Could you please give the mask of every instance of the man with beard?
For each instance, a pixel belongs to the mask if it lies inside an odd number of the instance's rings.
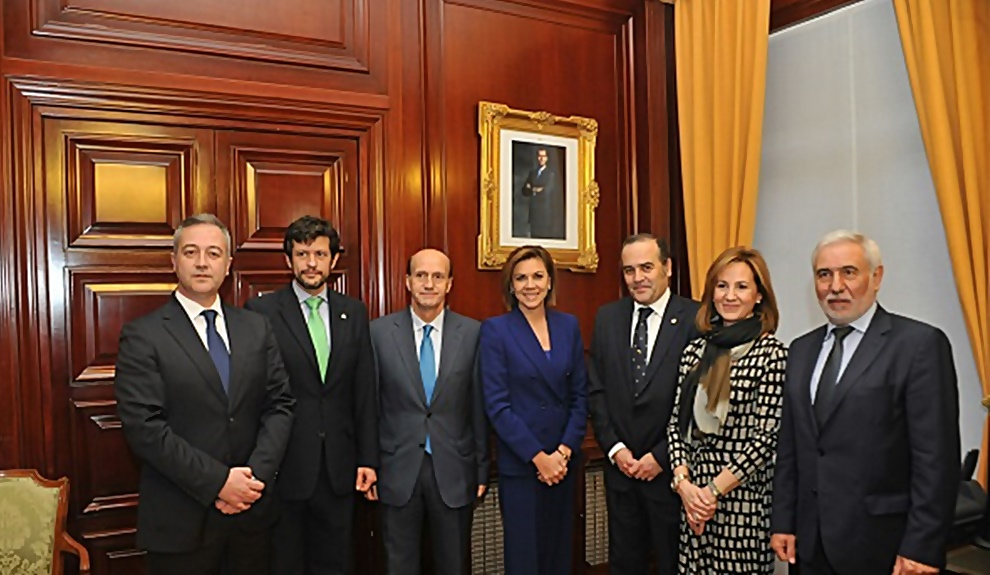
[[[450,259],[440,250],[423,249],[412,256],[407,265],[406,286],[412,298],[411,306],[371,322],[371,334],[376,356],[379,377],[381,466],[378,483],[369,494],[369,499],[380,499],[388,575],[419,575],[420,571],[423,526],[428,526],[432,542],[435,573],[455,575],[463,572],[469,553],[473,503],[484,494],[488,477],[488,435],[477,362],[480,323],[445,308],[446,296],[452,285]]]
[[[282,512],[274,531],[272,572],[278,575],[346,574],[351,570],[353,513],[356,491],[364,493],[375,483],[378,460],[378,434],[374,359],[370,340],[367,307],[361,302],[328,289],[327,280],[342,251],[338,232],[325,220],[305,215],[288,226],[284,241],[285,260],[295,276],[290,285],[276,292],[249,301],[245,307],[269,316],[289,375],[292,394],[297,398],[294,426],[278,480]]]
[[[771,523],[771,545],[781,560],[799,564],[802,575],[937,574],[945,564],[947,535],[953,520],[959,477],[960,449],[957,382],[950,342],[937,327],[885,311],[876,301],[884,271],[878,244],[861,234],[839,229],[822,237],[811,257],[817,298],[828,323],[796,339],[790,347],[786,373],[782,422],[778,440]]]

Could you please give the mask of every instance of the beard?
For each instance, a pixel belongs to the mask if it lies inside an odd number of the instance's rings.
[[[303,272],[295,273],[295,280],[306,289],[314,290],[322,288],[327,283],[329,276],[321,273],[319,276],[307,278]]]

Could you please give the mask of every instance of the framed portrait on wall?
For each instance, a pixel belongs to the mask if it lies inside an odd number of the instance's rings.
[[[563,117],[544,112],[533,112],[511,109],[507,105],[482,101],[479,105],[479,131],[481,138],[481,193],[480,202],[481,232],[478,239],[478,269],[499,269],[514,248],[524,245],[540,245],[548,250],[559,267],[581,272],[595,272],[599,263],[595,242],[595,211],[599,203],[599,189],[594,177],[594,151],[598,128],[596,120],[577,116]]]

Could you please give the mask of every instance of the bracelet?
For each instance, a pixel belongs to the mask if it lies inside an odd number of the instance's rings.
[[[723,495],[723,491],[719,490],[713,479],[707,486],[717,500]]]
[[[565,453],[558,447],[555,451],[564,457],[565,461],[569,461],[571,456]]]
[[[688,479],[688,475],[685,473],[680,473],[675,476],[671,482],[671,487],[672,491],[677,492],[680,483],[683,481]]]

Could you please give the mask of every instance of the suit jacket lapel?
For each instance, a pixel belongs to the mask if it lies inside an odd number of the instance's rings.
[[[837,384],[834,396],[823,421],[822,428],[826,425],[839,404],[847,394],[849,390],[877,357],[887,342],[886,334],[891,330],[891,322],[889,316],[883,308],[878,306],[874,316],[860,343]]]
[[[204,377],[208,387],[222,402],[227,403],[227,396],[223,389],[222,383],[218,372],[207,350],[185,311],[173,295],[163,316],[165,328],[184,350]]]
[[[426,405],[425,393],[419,367],[419,363],[415,347],[415,340],[410,312],[398,314],[392,330],[392,336],[402,362],[409,373],[409,381],[413,389],[413,393]]]
[[[230,379],[227,393],[231,411],[235,410],[243,388],[241,369],[246,360],[243,339],[244,335],[248,329],[238,309],[223,305],[230,355]]]
[[[814,401],[811,395],[811,383],[815,365],[819,356],[826,331],[825,325],[814,331],[814,337],[810,338],[810,342],[805,348],[804,358],[799,359],[796,352],[788,356],[788,361],[802,361],[799,374],[797,396],[799,400],[797,407],[802,410],[802,417],[795,419],[809,422],[816,437],[819,431],[817,420],[814,414],[813,405]]]
[[[338,379],[335,374],[339,368],[338,363],[334,361],[336,354],[335,350],[343,350],[350,344],[349,339],[350,331],[349,324],[353,321],[344,310],[344,297],[332,290],[328,286],[326,291],[329,310],[330,324],[330,354],[324,388],[324,392],[330,389]],[[313,351],[312,356],[315,364],[315,351]]]
[[[562,397],[561,390],[556,389],[553,384],[554,379],[551,362],[546,356],[538,339],[521,311],[517,307],[510,315],[510,324],[515,335],[513,339],[516,344],[541,375],[544,382],[556,395]],[[554,344],[553,335],[554,331],[551,312],[547,309],[547,316],[548,330],[551,336],[551,346],[557,345],[561,347],[558,353],[563,353],[565,349],[562,335],[558,335],[558,340]]]
[[[621,305],[619,308],[622,315],[616,318],[614,325],[615,330],[613,334],[614,341],[618,347],[622,361],[619,362],[621,371],[619,375],[621,382],[627,382],[630,390],[633,386],[633,381],[631,363],[632,365],[632,349],[631,338],[633,306],[632,299],[628,297],[621,299]]]
[[[307,357],[318,379],[319,379],[319,369],[315,354],[315,349],[310,338],[307,325],[301,309],[301,305],[291,285],[279,292],[279,311],[289,328],[289,331],[303,350],[303,355]]]
[[[640,389],[634,390],[640,394],[651,382],[660,366],[671,351],[672,343],[678,330],[682,329],[684,324],[691,325],[681,318],[684,307],[682,301],[678,296],[671,294],[670,298],[661,321],[660,327],[647,368],[646,375],[643,380]],[[679,355],[674,361],[679,361]],[[630,323],[632,317],[630,312]]]
[[[441,334],[442,340],[442,344],[440,352],[440,363],[436,381],[430,403],[436,402],[435,401],[448,379],[448,375],[452,368],[452,363],[458,352],[461,339],[459,333],[461,323],[456,315],[452,311],[446,310]]]

